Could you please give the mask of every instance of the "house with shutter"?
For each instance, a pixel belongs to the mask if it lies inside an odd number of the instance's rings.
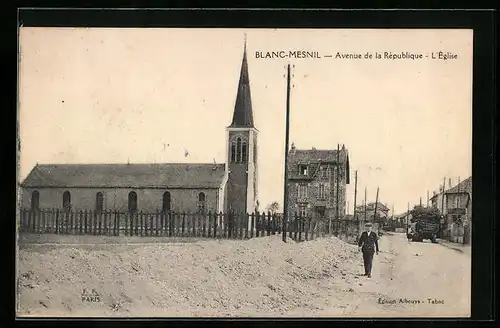
[[[258,177],[257,150],[258,131],[254,125],[248,68],[246,45],[246,40],[231,124],[226,129],[226,162],[220,164],[214,163],[108,164],[69,164],[65,163],[53,164],[37,164],[21,184],[21,208],[32,209],[51,208],[69,210],[111,210],[135,212],[140,211],[179,211],[193,212],[215,211],[254,212],[258,204],[257,181]]]
[[[289,215],[297,214],[314,218],[344,218],[346,214],[346,187],[350,182],[349,154],[344,145],[339,149],[335,150],[305,149],[297,149],[293,143],[288,155],[287,175],[288,173],[288,207]]]

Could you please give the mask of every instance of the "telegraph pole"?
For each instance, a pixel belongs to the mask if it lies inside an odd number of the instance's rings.
[[[354,220],[358,219],[357,218],[356,213],[356,208],[357,192],[357,169],[355,172],[355,183],[354,200]]]
[[[284,206],[282,228],[282,238],[283,242],[286,242],[286,232],[288,216],[288,163],[289,141],[289,132],[290,100],[290,64],[288,64],[287,69],[287,85],[286,108],[286,127],[285,150],[285,159],[284,182]]]
[[[364,220],[366,224],[367,214],[367,188],[365,185],[365,189],[364,206]]]
[[[406,221],[406,229],[408,232],[409,222],[410,217],[409,219],[410,208],[409,201],[408,204],[407,212]]]
[[[337,174],[336,175],[336,219],[335,226],[338,227],[339,221],[340,212],[339,211],[339,185],[340,165],[340,148],[338,143],[337,146],[337,161],[336,170]]]

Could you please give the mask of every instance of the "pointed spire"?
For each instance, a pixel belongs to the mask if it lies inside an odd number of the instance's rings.
[[[244,50],[240,74],[240,76],[232,122],[230,127],[254,127],[250,88],[247,58],[246,45],[246,33],[245,35]]]

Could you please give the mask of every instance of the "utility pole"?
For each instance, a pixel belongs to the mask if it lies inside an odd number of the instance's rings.
[[[287,69],[287,86],[286,109],[286,127],[285,150],[285,159],[284,182],[284,206],[282,228],[282,238],[283,242],[286,242],[286,232],[288,216],[288,163],[289,141],[289,132],[290,100],[290,64],[288,64]]]
[[[340,213],[339,210],[340,205],[339,200],[339,185],[340,165],[340,148],[338,143],[337,146],[337,161],[336,170],[337,174],[336,175],[336,219],[335,226],[337,227],[338,225]]]
[[[409,219],[410,208],[409,201],[408,204],[407,212],[406,221],[406,229],[408,232],[410,217]]]
[[[422,205],[422,197],[420,197],[419,204],[421,208]]]
[[[364,206],[364,220],[366,224],[367,216],[367,188],[365,185],[365,189]]]
[[[374,220],[373,218],[374,223],[377,222],[377,211],[378,203],[379,191],[379,187],[377,187],[376,198],[374,210]],[[380,232],[380,222],[378,222],[377,227],[378,225],[378,229]]]
[[[427,190],[427,200],[426,205],[427,203],[426,207],[429,207],[429,190]]]
[[[356,210],[357,192],[357,169],[355,172],[355,183],[354,200],[354,220],[356,220],[357,219]]]
[[[445,189],[446,181],[446,177],[444,177],[443,183],[442,198],[441,196],[442,203],[441,214],[444,215],[445,213],[444,209],[445,201]]]

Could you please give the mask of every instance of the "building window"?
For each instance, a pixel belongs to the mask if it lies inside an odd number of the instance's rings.
[[[299,185],[298,190],[298,198],[301,199],[307,199],[307,185]]]
[[[307,175],[308,173],[308,169],[307,165],[299,165],[299,174],[302,175]]]
[[[318,216],[318,217],[322,218],[325,217],[325,206],[317,206],[316,208],[316,212]]]
[[[324,184],[320,184],[319,187],[319,199],[325,199],[325,186]]]
[[[71,208],[71,195],[69,191],[65,191],[63,194],[63,208],[65,211],[69,211]]]
[[[31,209],[34,210],[38,210],[39,208],[39,192],[35,190],[35,191],[32,192],[31,197]]]
[[[163,212],[169,212],[171,209],[171,196],[170,192],[166,191],[163,195],[163,197],[162,208]]]
[[[236,143],[237,152],[235,153],[237,153],[236,160],[237,162],[241,162],[241,155],[242,139],[239,137],[238,136]]]
[[[328,176],[328,174],[329,170],[327,166],[322,166],[321,169],[321,177],[323,178],[327,178]]]
[[[299,206],[299,216],[302,217],[306,217],[307,213],[306,208],[307,210],[306,206]]]
[[[231,143],[230,155],[231,157],[230,161],[233,163],[236,161],[236,144],[233,140]]]
[[[241,156],[241,161],[242,163],[246,163],[247,161],[247,143],[243,141],[242,143]]]
[[[102,192],[98,192],[97,194],[96,192],[95,209],[98,213],[99,212],[103,211],[104,205],[104,201],[103,194]]]
[[[132,191],[128,194],[128,208],[129,212],[133,213],[137,212],[137,196],[136,192]]]
[[[202,213],[205,212],[206,204],[206,197],[204,193],[202,192],[200,192],[198,196],[198,211]]]

